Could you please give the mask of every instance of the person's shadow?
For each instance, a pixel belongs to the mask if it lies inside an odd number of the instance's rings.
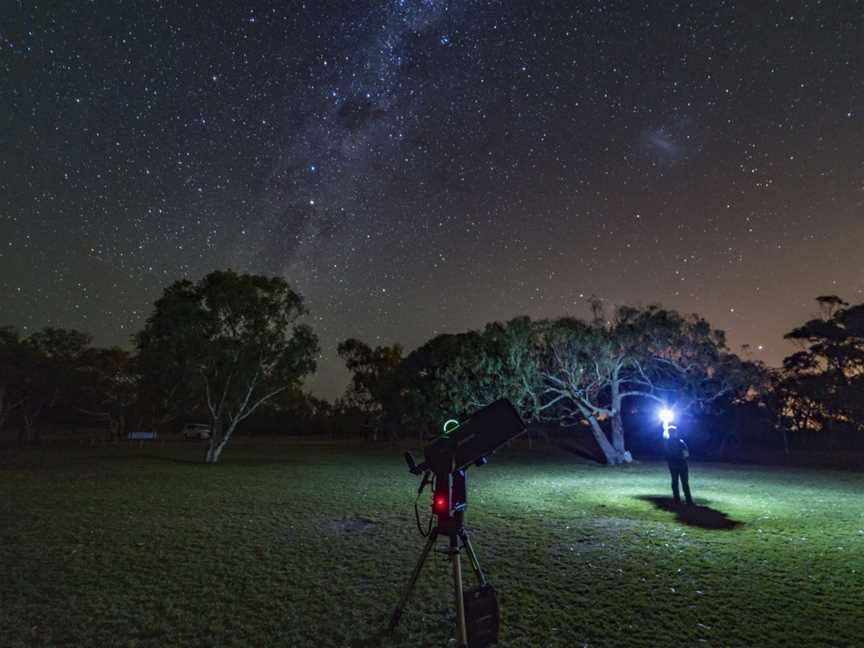
[[[731,530],[744,524],[743,522],[732,519],[725,513],[707,506],[691,505],[676,502],[672,497],[651,495],[641,495],[636,498],[652,503],[656,508],[676,514],[676,520],[684,524],[705,529],[718,530]]]

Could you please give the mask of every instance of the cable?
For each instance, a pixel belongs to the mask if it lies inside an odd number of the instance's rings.
[[[433,493],[434,491],[434,480],[429,478],[429,472],[425,472],[414,503],[415,519],[418,531],[422,537],[428,537],[431,532],[433,524],[433,514],[430,514],[426,531],[423,530],[420,520],[418,504],[420,496],[425,488],[426,484],[433,484]]]

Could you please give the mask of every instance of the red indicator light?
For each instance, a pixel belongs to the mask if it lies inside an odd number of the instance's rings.
[[[447,509],[447,498],[441,495],[439,495],[434,498],[434,508],[436,512],[441,513],[445,512]]]

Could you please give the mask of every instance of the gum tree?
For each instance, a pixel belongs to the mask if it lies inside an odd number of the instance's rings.
[[[134,359],[128,351],[115,347],[110,348],[90,348],[82,355],[79,370],[80,375],[79,396],[81,402],[78,409],[98,421],[106,424],[111,442],[119,440],[125,432],[128,414],[135,402],[138,394],[138,377],[134,369]]]
[[[239,424],[263,404],[289,389],[299,387],[301,380],[315,369],[315,359],[319,350],[317,339],[309,326],[298,322],[306,312],[302,297],[281,278],[237,273],[228,270],[212,272],[195,284],[187,280],[176,282],[166,289],[137,338],[137,344],[142,366],[152,378],[154,371],[171,375],[167,389],[176,388],[177,381],[189,380],[194,389],[193,395],[207,410],[211,425],[211,435],[206,455],[206,463],[216,463]]]
[[[727,349],[723,332],[712,328],[705,320],[696,316],[684,317],[676,312],[655,306],[637,308],[621,306],[608,318],[599,303],[594,301],[594,319],[590,323],[572,318],[562,318],[549,323],[546,335],[546,354],[541,371],[546,385],[544,406],[564,425],[572,425],[587,420],[608,464],[630,463],[632,458],[625,445],[623,409],[626,400],[636,398],[674,407],[679,413],[695,407],[706,408],[744,395],[753,381],[757,365],[743,362]],[[603,420],[609,420],[611,441],[600,424]]]
[[[483,331],[438,335],[407,356],[401,367],[400,383],[410,403],[410,410],[415,418],[428,425],[439,424],[445,418],[466,415],[500,398],[508,398],[527,422],[538,421],[542,405],[540,401],[542,386],[537,364],[542,323],[533,321],[524,316],[502,323],[497,322],[486,325]]]
[[[364,416],[375,440],[382,428],[386,430],[390,438],[396,437],[394,422],[399,418],[401,397],[398,381],[398,372],[402,359],[402,349],[401,345],[371,347],[357,339],[349,338],[338,345],[337,352],[351,374],[351,382],[346,391],[344,402],[349,406],[357,408]]]
[[[857,432],[864,430],[864,318],[864,304],[850,305],[835,295],[817,297],[823,316],[811,320],[789,332],[785,337],[799,346],[799,351],[785,358],[778,391],[781,401],[782,423],[784,427],[801,430],[848,429]]]
[[[28,442],[40,443],[39,422],[45,413],[61,404],[70,405],[77,395],[77,373],[83,356],[89,347],[92,339],[89,334],[72,329],[45,327],[24,339],[22,345],[23,361],[19,384],[21,398],[20,413],[23,424],[19,438],[21,444]]]

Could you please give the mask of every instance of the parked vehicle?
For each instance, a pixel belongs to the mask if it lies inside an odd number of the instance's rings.
[[[181,433],[184,439],[189,440],[195,439],[202,440],[210,439],[211,433],[210,425],[202,423],[187,423],[182,429]]]

